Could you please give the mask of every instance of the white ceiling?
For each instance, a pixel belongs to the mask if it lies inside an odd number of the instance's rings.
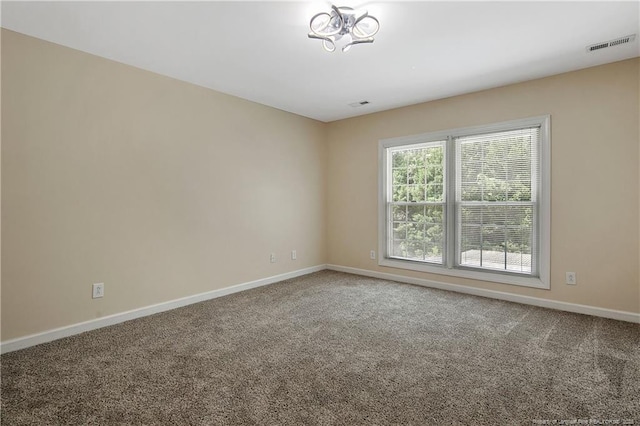
[[[309,20],[316,12],[329,11],[331,3],[306,1],[154,2],[2,2],[0,16],[2,27],[127,64],[325,122],[480,90],[640,56],[640,2],[527,2],[523,1],[503,2],[421,2],[336,0],[336,6],[362,7],[379,19],[381,27],[374,44],[354,46],[348,53],[323,51],[320,41],[307,38]],[[585,46],[631,34],[638,34],[634,42],[587,54]],[[354,109],[347,104],[365,100],[371,103]]]

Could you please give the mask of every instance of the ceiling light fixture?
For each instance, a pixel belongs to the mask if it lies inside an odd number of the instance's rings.
[[[374,17],[369,15],[367,11],[358,11],[348,7],[340,7],[332,6],[331,12],[321,12],[312,17],[310,21],[310,27],[311,31],[308,35],[309,38],[322,40],[322,44],[324,49],[329,52],[335,51],[338,44],[340,45],[343,52],[348,51],[354,44],[372,43],[374,40],[373,36],[379,31],[379,21]]]

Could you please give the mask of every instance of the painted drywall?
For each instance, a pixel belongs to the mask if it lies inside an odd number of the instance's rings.
[[[639,209],[639,58],[456,97],[330,123],[328,127],[328,258],[330,264],[464,285],[635,313],[640,312]],[[547,114],[551,114],[551,234],[551,290],[542,290],[414,272],[377,266],[377,261],[369,259],[369,251],[377,249],[378,141],[382,139],[498,122]],[[577,272],[577,286],[565,285],[565,271]]]
[[[2,292],[1,288],[2,266],[2,243],[1,245],[2,237],[1,233],[2,227],[1,217],[2,205],[2,195],[1,197],[2,189],[1,181],[2,169],[1,165],[2,163],[2,137],[1,133],[2,125],[2,115],[0,109],[0,342],[1,340],[1,330],[2,308]],[[0,30],[0,98],[1,100],[2,86],[1,80],[2,71],[2,59],[1,50],[2,36],[3,32]]]
[[[2,112],[1,193],[2,213],[2,342],[20,337],[326,263],[631,312],[640,312],[640,213],[639,136],[640,60],[636,59],[524,83],[327,124],[314,121],[2,29]],[[552,115],[552,285],[547,291],[379,267],[368,255],[377,245],[377,147],[379,139],[541,115]],[[105,282],[105,298],[91,300],[91,283]],[[578,272],[578,286],[564,285],[564,271]],[[297,249],[298,260],[290,261],[289,250]],[[268,262],[271,251],[278,255],[276,264]]]
[[[326,149],[325,124],[2,29],[2,337],[3,341],[171,300],[325,263]],[[105,284],[105,298],[91,299],[91,285],[100,282]],[[297,260],[291,260],[290,250],[297,249]],[[277,253],[276,263],[270,263],[271,252]]]

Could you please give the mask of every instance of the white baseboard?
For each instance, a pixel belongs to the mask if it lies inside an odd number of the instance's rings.
[[[371,277],[401,282],[479,296],[514,302],[565,311],[636,323],[640,323],[640,313],[628,312],[558,301],[491,290],[461,285],[445,283],[431,280],[409,277],[393,274],[329,264],[326,269]]]
[[[250,289],[275,283],[326,269],[326,264],[306,268],[287,273],[261,279],[215,290],[140,308],[54,329],[39,333],[5,341],[0,343],[0,353],[6,353],[89,331],[116,324],[126,321],[166,311]]]
[[[7,353],[70,336],[131,320],[231,294],[297,277],[326,269],[377,278],[491,298],[565,311],[636,323],[640,323],[640,314],[546,299],[441,282],[343,266],[330,264],[311,267],[207,292],[185,297],[100,318],[10,340],[0,343],[0,353]]]

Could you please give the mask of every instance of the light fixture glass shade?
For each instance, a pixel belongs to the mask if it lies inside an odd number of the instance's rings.
[[[339,44],[343,52],[348,51],[354,44],[371,43],[374,41],[373,36],[379,31],[379,22],[375,17],[368,15],[368,11],[357,11],[349,7],[340,7],[332,6],[331,12],[322,12],[315,15],[311,18],[309,38],[322,40],[323,48],[327,51],[331,52],[335,51]]]

